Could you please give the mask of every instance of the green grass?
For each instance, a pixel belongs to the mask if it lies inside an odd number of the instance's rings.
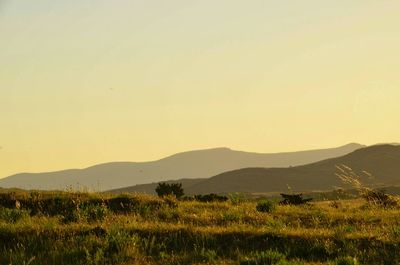
[[[34,265],[61,264],[378,264],[400,264],[400,208],[383,209],[369,204],[361,199],[333,202],[319,202],[301,206],[291,206],[273,205],[273,210],[261,211],[257,210],[257,202],[233,199],[233,201],[204,203],[195,201],[177,201],[172,198],[160,199],[156,197],[140,195],[127,195],[119,196],[104,194],[74,193],[28,192],[19,191],[12,193],[4,192],[0,194],[0,264],[29,264]],[[20,203],[20,209],[15,209],[16,201]]]

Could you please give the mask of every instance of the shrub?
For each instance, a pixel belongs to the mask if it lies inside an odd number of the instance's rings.
[[[134,196],[130,196],[126,194],[123,194],[116,197],[105,200],[105,203],[111,211],[115,213],[126,214],[134,212],[141,214],[145,214],[158,209],[162,206],[163,202],[161,200],[143,196],[144,197]]]
[[[162,208],[164,209],[160,209],[157,213],[157,216],[160,220],[165,221],[179,221],[180,217],[179,213],[176,209],[170,208]]]
[[[195,259],[196,259],[201,262],[203,262],[207,264],[215,264],[218,257],[217,252],[214,250],[212,250],[203,248],[199,250],[195,249]]]
[[[302,198],[302,194],[285,194],[281,193],[280,195],[282,196],[284,200],[280,202],[280,204],[285,205],[298,205],[305,204],[308,202],[312,200],[313,199],[304,199]]]
[[[164,202],[166,203],[168,207],[173,208],[177,208],[178,206],[178,202],[175,196],[171,195],[168,195],[163,197]]]
[[[29,212],[25,210],[17,209],[0,208],[0,219],[5,221],[8,223],[15,223],[21,220],[29,217]]]
[[[181,183],[159,183],[155,190],[159,197],[163,197],[169,195],[173,195],[177,198],[179,199],[180,198],[184,195],[184,191]]]
[[[107,234],[106,239],[106,247],[104,253],[105,251],[106,256],[118,255],[122,255],[120,254],[125,252],[128,248],[136,246],[138,244],[138,240],[137,236],[133,235],[131,235],[126,231],[122,229],[114,228]]]
[[[106,217],[108,213],[108,208],[104,205],[95,205],[89,204],[83,208],[82,211],[83,214],[86,220],[89,222],[103,221]]]
[[[110,210],[116,213],[127,213],[134,212],[140,203],[137,199],[124,194],[123,194],[116,197],[108,199],[106,203]]]
[[[228,197],[219,195],[212,193],[211,194],[201,195],[195,195],[194,198],[196,201],[205,202],[224,202],[228,200]]]
[[[273,212],[276,208],[276,206],[274,202],[267,200],[263,200],[258,202],[256,207],[257,211],[261,212],[265,212],[269,213]]]

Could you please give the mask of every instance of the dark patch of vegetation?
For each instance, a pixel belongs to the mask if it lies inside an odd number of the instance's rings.
[[[163,196],[173,195],[177,198],[179,199],[180,198],[184,195],[184,191],[182,187],[182,183],[159,183],[155,190],[156,192],[159,197],[165,197]]]
[[[269,200],[262,200],[258,202],[256,206],[257,211],[262,212],[270,213],[274,211],[276,208],[276,207],[275,203]]]
[[[311,198],[305,199],[302,198],[302,194],[285,194],[281,193],[281,195],[283,199],[284,200],[280,202],[280,204],[285,205],[297,205],[306,204],[306,203],[311,201],[312,200]]]
[[[227,196],[219,195],[212,193],[211,194],[201,195],[195,195],[194,198],[196,201],[203,202],[224,202],[228,200],[228,198]]]
[[[25,210],[18,209],[0,208],[0,220],[2,220],[9,223],[15,223],[21,220],[25,219],[29,217],[29,212]]]

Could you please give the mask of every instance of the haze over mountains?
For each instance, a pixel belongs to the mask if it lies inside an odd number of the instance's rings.
[[[335,174],[337,172],[336,165],[347,165],[360,175],[362,183],[373,187],[392,186],[400,185],[400,145],[376,145],[356,150],[346,155],[317,162],[306,165],[282,168],[245,168],[227,172],[220,174],[208,179],[186,180],[179,180],[182,184],[187,194],[229,193],[234,192],[263,193],[288,191],[288,186],[294,191],[300,192],[321,191],[332,190],[339,187],[347,188]],[[141,192],[154,193],[155,183],[145,185],[140,185],[115,191],[116,192]],[[371,173],[374,177],[370,177],[366,174],[362,173],[364,171]]]
[[[337,157],[350,153],[365,146],[358,144],[349,144],[335,148],[306,151],[266,154],[237,151],[226,148],[220,148],[179,153],[156,161],[146,162],[117,162],[102,164],[84,169],[72,169],[54,172],[42,173],[22,173],[0,179],[0,187],[7,188],[41,189],[45,190],[62,189],[69,187],[84,187],[100,191],[108,190],[148,183],[186,178],[188,182],[195,183],[199,182],[198,178],[209,178],[225,172],[243,168],[258,167],[268,168],[275,167],[285,167],[302,165],[330,158]],[[204,184],[198,183],[198,190],[205,191],[209,188]],[[224,191],[234,189],[234,187],[224,189]],[[216,191],[217,186],[209,191]]]

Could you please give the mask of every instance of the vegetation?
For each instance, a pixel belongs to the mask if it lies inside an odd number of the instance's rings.
[[[174,196],[159,197],[140,195],[115,195],[91,193],[41,192],[5,191],[0,194],[0,264],[29,264],[34,265],[61,264],[124,264],[293,264],[400,264],[399,246],[400,242],[400,206],[384,207],[362,198],[350,200],[310,202],[303,205],[281,205],[265,201],[219,201],[207,202],[176,200]]]
[[[302,194],[286,194],[282,193],[281,196],[282,196],[284,200],[280,202],[281,204],[286,205],[298,205],[305,204],[313,199],[309,198],[310,199],[303,199],[302,196]]]
[[[173,195],[177,198],[181,198],[184,194],[184,191],[182,187],[182,183],[159,183],[156,189],[156,192],[159,197],[165,197],[163,196]]]
[[[269,213],[273,212],[276,208],[275,203],[269,200],[262,200],[258,202],[256,206],[257,211],[261,212],[265,212]]]
[[[228,197],[219,195],[212,193],[211,194],[201,195],[196,195],[195,194],[194,199],[201,202],[223,202],[228,200]]]

